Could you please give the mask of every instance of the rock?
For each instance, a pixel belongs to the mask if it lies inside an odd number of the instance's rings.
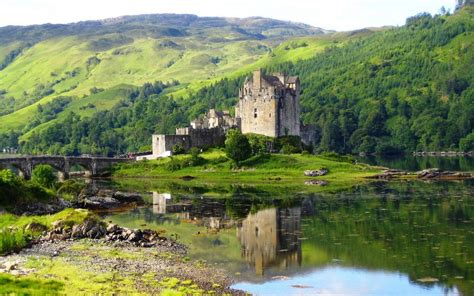
[[[36,222],[32,222],[25,226],[25,231],[38,233],[41,232],[47,231],[48,229],[46,226],[40,223]]]
[[[432,168],[434,169],[427,169],[420,171],[416,173],[418,178],[425,179],[463,179],[472,178],[472,174],[465,172],[459,172],[443,171],[437,168]]]
[[[2,265],[4,265],[4,269],[7,271],[11,271],[16,269],[18,265],[17,262],[6,262]]]
[[[306,170],[304,173],[305,176],[312,177],[323,176],[328,174],[329,170],[325,168],[323,168],[319,170]]]
[[[118,191],[113,194],[113,198],[123,203],[130,203],[134,202],[139,203],[143,203],[143,200],[140,194],[136,193],[131,193]]]
[[[437,168],[432,168],[430,169],[426,169],[419,172],[417,172],[417,174],[418,178],[433,178],[438,176],[441,174],[441,170]]]
[[[307,181],[306,180],[305,185],[311,185],[324,186],[328,185],[328,182],[323,180],[309,180],[311,181]]]
[[[107,197],[93,196],[91,197],[85,198],[83,201],[83,206],[88,209],[111,209],[119,206],[120,202],[116,199],[112,197]]]
[[[107,233],[113,233],[117,232],[118,228],[119,229],[118,225],[111,223],[109,224],[108,224],[106,229],[107,231]]]
[[[107,232],[106,228],[105,227],[102,222],[94,219],[90,219],[85,221],[85,222],[78,225],[74,225],[72,229],[71,236],[73,238],[93,238],[95,239],[104,237]]]

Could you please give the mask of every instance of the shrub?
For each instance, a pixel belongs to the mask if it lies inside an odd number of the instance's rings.
[[[185,150],[184,148],[181,144],[177,144],[172,147],[172,151],[173,155],[185,154]]]
[[[227,157],[228,157],[236,163],[238,163],[248,158],[252,155],[252,150],[248,138],[244,135],[238,130],[232,130],[228,132],[225,143],[225,149]]]
[[[287,143],[287,144],[284,145],[281,150],[282,153],[287,154],[300,153],[301,151],[301,149],[300,148],[293,145]]]
[[[52,167],[48,165],[38,165],[33,169],[32,176],[32,181],[37,183],[38,184],[47,188],[53,188],[56,183],[56,179],[57,179],[56,175],[55,175]]]
[[[246,136],[248,140],[251,147],[252,153],[254,155],[260,154],[268,152],[268,147],[266,146],[270,143],[273,143],[274,139],[271,138],[263,135],[253,134],[247,134]]]
[[[301,148],[301,138],[297,136],[286,136],[276,139],[275,144],[275,149],[287,154],[292,153],[299,153],[302,151]]]

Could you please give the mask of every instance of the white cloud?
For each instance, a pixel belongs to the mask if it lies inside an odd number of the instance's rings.
[[[202,16],[233,16],[238,17],[261,16],[307,23],[312,25],[330,29],[346,30],[372,26],[393,25],[401,25],[407,17],[423,11],[437,13],[442,5],[452,9],[455,5],[454,0],[342,0],[336,1],[318,0],[186,0],[54,0],[0,0],[0,26],[11,25],[22,25],[44,23],[64,23],[127,15],[153,13],[190,13]]]

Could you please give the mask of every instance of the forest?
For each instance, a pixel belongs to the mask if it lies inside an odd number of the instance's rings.
[[[434,16],[424,13],[408,18],[405,26],[381,30],[350,41],[345,46],[331,45],[324,52],[306,60],[268,65],[263,70],[268,73],[281,72],[299,76],[302,84],[301,105],[301,122],[313,125],[318,132],[313,144],[316,152],[331,151],[342,153],[360,153],[395,154],[417,151],[441,151],[445,150],[474,151],[474,72],[472,68],[474,61],[473,41],[474,37],[473,6],[468,6],[451,15],[447,13]],[[67,118],[31,135],[18,143],[21,133],[0,134],[0,147],[14,147],[19,144],[23,153],[75,154],[85,153],[105,155],[112,155],[133,151],[145,151],[151,148],[151,134],[156,133],[173,133],[175,127],[184,125],[210,108],[232,109],[237,100],[238,90],[246,75],[235,78],[224,79],[193,92],[189,96],[175,97],[169,95],[166,89],[177,86],[178,82],[168,83],[159,82],[147,83],[136,89],[112,108],[83,118],[73,112]],[[44,107],[40,117],[32,119],[30,127],[54,116],[54,111],[70,101],[64,99]]]

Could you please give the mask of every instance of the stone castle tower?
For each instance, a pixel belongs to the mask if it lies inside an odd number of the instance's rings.
[[[293,77],[282,74],[268,75],[264,75],[261,70],[256,70],[251,79],[247,79],[239,92],[239,101],[236,107],[236,117],[241,129],[242,133],[251,133],[260,134],[272,137],[278,137],[290,135],[300,136],[300,109],[299,105],[300,95],[300,83],[298,77]]]

